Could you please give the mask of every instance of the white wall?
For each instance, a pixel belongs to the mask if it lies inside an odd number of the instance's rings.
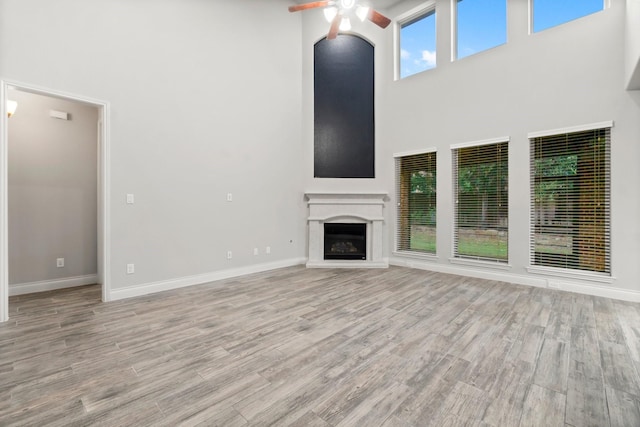
[[[9,98],[18,102],[18,110],[8,122],[8,140],[9,260],[9,284],[14,285],[91,275],[95,276],[97,272],[97,130],[98,110],[94,107],[14,90],[8,92]],[[69,112],[70,120],[53,119],[49,115],[50,110]],[[65,258],[65,265],[61,268],[56,267],[56,258]]]
[[[364,22],[353,28],[376,45],[376,178],[367,180],[313,179],[313,45],[328,29],[320,11],[288,14],[289,1],[157,0],[100,0],[20,1],[0,0],[0,77],[111,102],[112,218],[111,274],[115,293],[150,284],[144,291],[185,284],[189,277],[213,277],[215,273],[290,262],[305,255],[306,208],[302,195],[304,190],[372,191],[387,190],[394,199],[393,153],[435,146],[439,149],[438,261],[413,264],[436,269],[450,268],[451,214],[450,144],[507,135],[511,136],[510,163],[510,271],[505,274],[506,279],[535,282],[536,277],[528,273],[528,173],[528,132],[614,119],[612,162],[613,283],[604,287],[638,291],[640,247],[640,213],[638,153],[640,98],[624,90],[624,2],[617,0],[605,11],[529,37],[525,2],[509,2],[509,44],[453,63],[449,62],[449,0],[438,0],[438,68],[394,83],[393,78],[393,32]],[[393,246],[394,203],[387,203],[387,256]],[[393,18],[419,2],[407,0],[386,13]],[[135,193],[136,204],[125,205],[125,193]],[[136,263],[135,275],[125,275],[125,264]],[[459,272],[480,275],[486,271],[478,268]],[[233,192],[234,202],[226,202],[226,193]],[[263,254],[266,244],[272,247],[272,255]],[[226,260],[226,250],[233,250],[233,260]],[[253,247],[260,248],[260,255],[252,256]]]
[[[386,210],[387,254],[395,264],[501,279],[518,283],[546,286],[549,279],[560,283],[563,289],[639,300],[640,254],[640,198],[637,189],[640,184],[640,172],[635,164],[640,156],[640,98],[633,92],[625,91],[625,1],[617,0],[606,10],[533,35],[528,34],[528,2],[508,2],[508,44],[456,61],[451,62],[451,9],[449,0],[437,0],[437,68],[399,81],[393,81],[393,57],[394,35],[391,27],[381,33],[373,24],[354,29],[373,41],[376,46],[376,178],[372,180],[320,180],[312,178],[313,120],[312,102],[313,84],[313,44],[327,29],[319,16],[307,15],[304,20],[303,63],[305,109],[303,119],[303,136],[305,143],[306,186],[314,190],[386,190],[391,196]],[[612,132],[612,283],[529,273],[529,145],[527,133],[600,122],[608,120],[616,122]],[[510,266],[506,271],[474,266],[459,266],[451,263],[453,218],[451,144],[510,136]],[[393,256],[395,225],[395,188],[393,154],[428,148],[438,147],[438,259],[430,260]],[[393,19],[424,3],[412,0],[401,2],[384,13]]]
[[[0,76],[5,79],[110,102],[111,188],[111,285],[115,298],[137,293],[117,294],[124,289],[151,284],[140,293],[185,284],[222,271],[238,271],[256,265],[294,262],[305,255],[305,210],[300,182],[302,175],[300,132],[301,88],[300,18],[286,11],[290,1],[162,0],[100,0],[20,1],[0,0]],[[135,263],[136,274],[126,275],[126,263]],[[135,205],[125,204],[127,192],[135,194]],[[228,192],[233,193],[233,202],[225,201]],[[265,246],[271,246],[271,255],[265,255]],[[227,250],[233,251],[233,259],[227,260]],[[259,248],[259,255],[253,256],[253,247]]]
[[[449,61],[451,41],[449,0],[437,0],[438,68],[395,82],[387,78],[385,94],[378,109],[379,143],[386,162],[387,176],[392,173],[394,153],[430,147],[438,148],[438,261],[426,262],[397,258],[397,262],[435,269],[456,270],[477,275],[490,275],[518,282],[545,285],[546,277],[527,273],[529,262],[528,236],[529,228],[529,149],[527,133],[612,120],[616,123],[612,131],[612,252],[613,284],[567,279],[567,287],[582,286],[581,291],[598,292],[612,288],[639,291],[640,260],[640,204],[637,189],[640,182],[640,173],[635,164],[640,156],[640,110],[638,99],[625,90],[624,77],[625,56],[624,47],[625,3],[615,0],[608,10],[529,36],[526,2],[509,2],[508,44],[453,62]],[[451,266],[453,214],[450,144],[481,140],[510,135],[510,211],[509,270],[504,273],[478,267],[463,268]],[[391,179],[387,184],[388,191],[394,191]],[[402,14],[402,4],[393,11]],[[396,215],[394,211],[390,218],[392,225]]]
[[[640,90],[640,0],[626,0],[626,23],[625,27],[626,35],[625,39],[626,55],[625,83],[627,81],[627,88],[631,90]]]

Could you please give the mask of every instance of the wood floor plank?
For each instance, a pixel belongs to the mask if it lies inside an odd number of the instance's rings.
[[[541,348],[536,367],[533,380],[534,384],[553,390],[559,393],[566,393],[569,368],[569,345],[564,342],[551,339],[545,339]]]
[[[607,415],[605,388],[603,383],[602,374],[599,366],[593,366],[583,362],[572,361],[569,373],[566,406],[566,413],[565,417],[568,424],[575,426],[590,426],[594,427],[605,426],[608,422]]]
[[[310,269],[298,266],[103,304],[98,285],[10,297],[10,321],[0,325],[0,425],[38,425],[57,426],[114,425],[167,426],[183,425],[260,426],[267,425],[320,426],[461,426],[498,427],[524,425],[601,426],[640,425],[640,304],[399,267],[380,270],[356,269]]]
[[[489,391],[489,396],[487,408],[483,416],[482,420],[489,425],[498,427],[501,426],[515,426],[519,424],[524,407],[525,398],[529,388],[532,369],[527,362],[519,361],[510,361],[504,365],[492,387]]]
[[[445,400],[438,417],[433,420],[434,425],[446,425],[451,416],[454,416],[457,424],[471,424],[480,423],[483,417],[489,402],[487,394],[482,390],[458,380]]]
[[[624,338],[624,342],[628,346],[630,354],[636,364],[640,364],[640,311],[634,306],[627,304],[622,304],[616,301],[612,303],[613,308],[617,316]]]
[[[601,364],[603,369],[604,381],[606,386],[640,397],[640,383],[637,372],[629,354],[626,346],[601,340],[599,343],[601,355]]]
[[[565,403],[566,399],[565,395],[549,389],[532,384],[529,389],[525,398],[523,413],[519,425],[521,427],[537,427],[541,426],[552,427],[564,427],[565,423],[564,421]]]
[[[640,425],[640,400],[626,392],[607,387],[606,390],[607,401],[610,418],[611,427],[636,427]]]

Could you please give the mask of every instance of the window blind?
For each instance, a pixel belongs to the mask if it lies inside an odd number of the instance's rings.
[[[407,251],[436,254],[436,162],[437,156],[435,151],[420,154],[398,157],[396,159],[396,185],[397,207],[396,250],[401,251]]]
[[[598,129],[530,138],[531,158],[531,224],[530,248],[533,265],[606,273],[611,273],[610,248],[610,128]]]
[[[508,141],[495,143],[485,144],[454,149],[452,154],[453,164],[455,214],[454,212],[454,257],[497,262],[507,262],[508,258]]]

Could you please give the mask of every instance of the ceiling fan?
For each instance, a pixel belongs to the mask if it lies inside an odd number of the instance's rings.
[[[375,10],[365,5],[357,4],[358,0],[329,0],[325,1],[317,1],[291,6],[288,8],[289,12],[295,12],[309,9],[322,8],[326,19],[331,23],[327,39],[335,39],[339,31],[348,31],[352,28],[350,18],[353,13],[363,22],[366,18],[383,29],[390,24],[391,20]]]

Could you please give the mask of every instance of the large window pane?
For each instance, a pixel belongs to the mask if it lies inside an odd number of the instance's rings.
[[[532,228],[531,245],[533,265],[610,273],[610,225],[609,172],[610,168],[609,149],[609,128],[534,138],[531,139],[531,166]]]
[[[507,39],[507,5],[506,0],[458,0],[456,4],[457,30],[457,58],[459,59],[506,43]]]
[[[508,261],[508,142],[495,143],[462,148],[453,150],[453,158],[455,205],[454,256],[460,258],[504,262]]]
[[[603,10],[604,6],[604,0],[531,0],[533,3],[533,31],[538,32],[585,16]]]
[[[400,157],[396,158],[398,224],[397,222],[396,249],[400,251],[422,252],[432,254],[436,254],[436,152],[430,152],[421,154]]]
[[[436,18],[435,9],[423,14],[418,17],[401,24],[400,35],[400,56],[399,60],[400,68],[400,78],[404,78],[411,75],[436,67]]]

